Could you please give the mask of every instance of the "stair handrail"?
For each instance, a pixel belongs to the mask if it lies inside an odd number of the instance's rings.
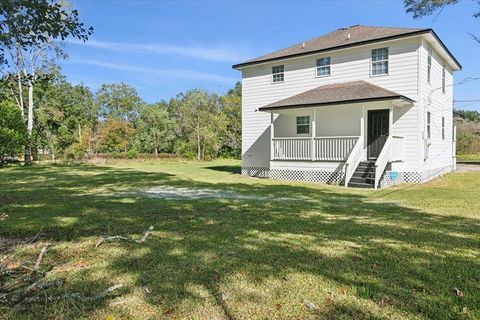
[[[391,161],[391,157],[393,140],[392,136],[388,136],[388,137],[375,163],[375,177],[374,188],[377,189],[378,187],[379,182],[384,171],[389,161],[390,162]]]
[[[362,134],[358,139],[351,151],[349,156],[347,159],[345,166],[345,187],[348,187],[348,183],[353,175],[356,169],[362,158],[363,151],[364,147],[363,148],[364,139]]]

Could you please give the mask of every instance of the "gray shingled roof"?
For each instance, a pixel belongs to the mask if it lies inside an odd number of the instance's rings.
[[[405,36],[414,33],[430,32],[432,29],[404,28],[398,28],[378,27],[357,25],[346,28],[343,28],[301,43],[296,44],[290,47],[273,52],[244,62],[233,66],[235,68],[243,66],[287,57],[300,55],[346,46],[350,46],[372,41],[393,37]]]
[[[259,108],[260,111],[264,111],[277,109],[296,108],[311,106],[331,105],[338,104],[384,100],[401,99],[411,103],[415,101],[402,95],[365,81],[361,80],[355,81],[321,86],[273,103]]]

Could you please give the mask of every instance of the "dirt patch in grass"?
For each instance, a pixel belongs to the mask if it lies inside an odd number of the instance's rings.
[[[280,197],[252,195],[243,194],[232,190],[222,189],[200,188],[174,187],[172,186],[157,186],[134,192],[136,194],[151,198],[179,200],[217,199],[227,199],[250,200],[259,200],[263,201],[267,200],[274,201],[280,201],[301,200],[294,198]]]

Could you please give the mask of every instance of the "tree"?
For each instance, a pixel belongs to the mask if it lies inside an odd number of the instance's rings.
[[[220,153],[225,156],[240,158],[241,154],[241,135],[242,131],[241,116],[241,101],[242,87],[241,82],[237,82],[234,89],[230,89],[225,96],[220,97],[221,111],[225,115],[226,127],[225,134],[223,138],[223,145]]]
[[[126,123],[134,121],[138,116],[139,109],[142,104],[142,101],[137,92],[134,88],[124,83],[113,83],[109,84],[103,84],[98,90],[96,94],[96,100],[98,107],[99,116],[105,119],[122,121]]]
[[[16,79],[16,87],[11,89],[23,118],[26,114],[27,129],[29,140],[25,155],[25,163],[28,164],[31,160],[31,144],[34,121],[34,87],[37,81],[42,79],[45,70],[52,61],[66,56],[57,40],[64,40],[69,35],[86,41],[89,35],[93,32],[93,28],[86,29],[79,19],[78,11],[69,9],[59,1],[43,0],[30,1],[26,0],[1,0],[0,13],[0,64],[11,68],[4,72],[8,77]],[[28,87],[28,107],[25,113],[24,96],[24,86]],[[5,56],[5,50],[10,56]]]
[[[86,28],[84,24],[79,20],[79,14],[77,10],[70,10],[61,1],[43,0],[0,0],[0,64],[6,64],[7,62],[4,56],[4,50],[18,47],[23,48],[28,48],[37,46],[50,41],[50,39],[58,39],[65,40],[69,35],[85,41],[94,32],[92,27]]]
[[[480,112],[476,111],[466,110],[456,110],[454,111],[460,114],[468,121],[479,123],[480,123]]]
[[[132,87],[123,83],[116,84],[112,83],[110,84],[103,84],[98,90],[96,94],[96,102],[98,109],[98,113],[101,119],[109,121],[119,121],[123,123],[124,127],[124,132],[128,134],[134,131],[131,130],[132,125],[137,119],[139,115],[139,109],[143,103],[136,90]],[[132,137],[127,135],[128,142],[124,146],[124,151],[127,151],[128,144],[132,142]]]
[[[62,153],[73,144],[80,142],[85,134],[90,135],[88,130],[91,130],[96,123],[97,115],[92,94],[88,87],[81,85],[72,85],[57,71],[54,72],[53,80],[41,86],[37,86],[35,91],[37,103],[35,115],[37,118],[35,129],[37,140],[36,145],[49,150],[54,160],[57,153]],[[87,144],[85,152],[89,149]],[[87,132],[83,128],[88,128]]]
[[[164,152],[169,152],[172,148],[172,144],[175,137],[174,129],[176,126],[175,120],[171,118],[167,111],[167,106],[165,102],[161,102],[153,105],[144,105],[141,110],[137,125],[135,137],[135,146],[138,151],[143,152],[153,152],[156,158],[160,150]]]
[[[0,115],[1,113],[0,122],[0,165],[4,165],[6,161],[21,154],[27,138],[26,129],[20,112],[15,104],[6,100],[0,101]]]
[[[456,4],[458,3],[458,0],[404,0],[404,4],[406,8],[406,13],[412,13],[415,19],[421,18],[425,16],[431,15],[438,11],[442,11],[446,6]],[[475,16],[479,14],[477,13]]]
[[[404,0],[404,4],[406,8],[406,13],[412,13],[414,18],[417,19],[427,16],[431,15],[437,11],[437,15],[441,13],[445,7],[459,3],[459,0]],[[480,42],[480,38],[470,33],[470,35],[475,41]],[[476,18],[480,17],[480,10],[473,14],[473,17]],[[480,6],[480,1],[478,0],[476,1]]]
[[[124,122],[116,120],[109,120],[104,122],[100,128],[100,132],[99,143],[98,147],[101,152],[113,153],[117,153],[126,150],[129,142],[129,137],[133,134],[134,130],[130,126],[125,127]]]
[[[216,158],[222,145],[222,138],[225,134],[226,126],[225,115],[220,112],[219,100],[218,96],[199,89],[195,89],[180,94],[170,102],[169,109],[172,115],[176,120],[179,126],[179,136],[187,141],[187,149],[195,150],[197,160],[202,160]]]

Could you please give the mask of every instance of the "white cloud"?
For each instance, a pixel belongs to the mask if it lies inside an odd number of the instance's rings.
[[[248,59],[249,55],[239,48],[227,47],[220,47],[184,46],[165,44],[134,43],[118,42],[109,42],[94,40],[89,40],[86,42],[74,39],[66,41],[71,44],[90,47],[120,52],[144,53],[151,54],[178,55],[198,59],[219,62],[239,62]]]
[[[77,59],[75,60],[68,60],[68,63],[79,64],[83,64],[96,66],[109,69],[130,72],[136,72],[167,77],[172,78],[192,80],[199,80],[206,81],[229,84],[235,83],[238,79],[231,77],[223,76],[214,74],[195,71],[182,69],[160,69],[141,67],[107,62],[96,60],[81,60]]]

